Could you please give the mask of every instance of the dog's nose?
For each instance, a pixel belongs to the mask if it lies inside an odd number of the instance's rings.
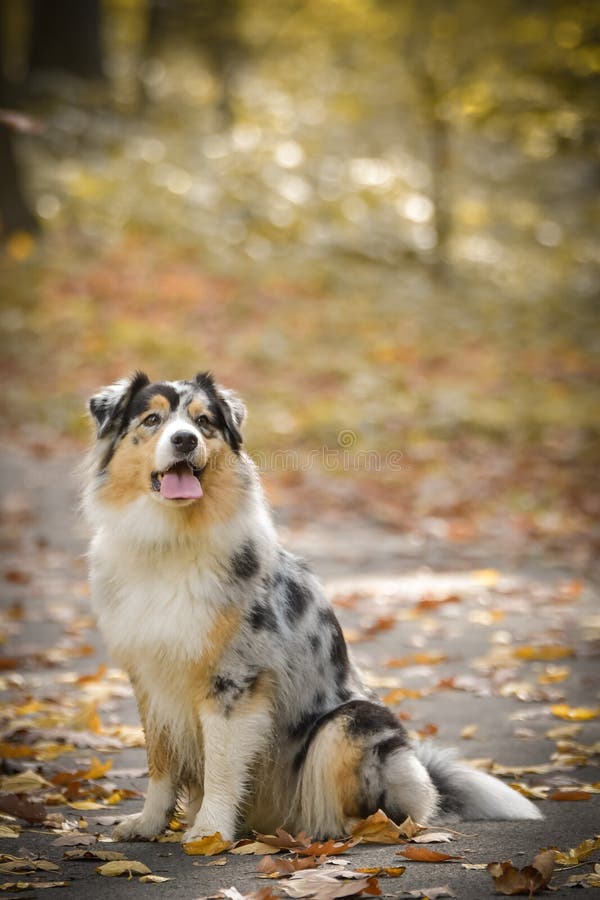
[[[198,438],[193,432],[182,430],[174,433],[171,437],[171,441],[174,447],[178,452],[186,454],[191,453],[198,445]]]

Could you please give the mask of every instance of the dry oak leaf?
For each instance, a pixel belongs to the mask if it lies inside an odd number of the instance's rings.
[[[18,857],[7,854],[0,854],[0,873],[11,873],[41,871],[59,871],[59,866],[49,860],[24,857]]]
[[[432,850],[426,847],[418,846],[409,846],[401,851],[397,851],[397,855],[415,861],[438,863],[450,861],[456,861],[464,859],[464,856],[447,854]]]
[[[181,845],[186,854],[191,855],[213,856],[224,852],[232,847],[233,842],[223,840],[221,832],[217,832],[212,835],[208,835],[196,840],[186,842]]]
[[[303,831],[294,837],[281,828],[277,828],[275,835],[270,835],[255,833],[256,840],[262,843],[281,849],[297,850],[306,848],[312,843],[312,839]]]
[[[315,868],[327,859],[324,856],[318,859],[314,856],[290,859],[274,858],[271,856],[265,856],[259,864],[257,871],[265,876],[277,878],[293,874],[293,872],[303,870]]]
[[[506,895],[525,895],[531,896],[539,890],[547,886],[552,876],[554,869],[554,850],[545,850],[536,855],[531,864],[521,869],[515,868],[510,861],[491,863],[487,865],[487,869],[492,877],[497,892]]]
[[[96,872],[102,876],[111,877],[115,877],[126,876],[131,879],[135,875],[146,875],[151,874],[151,870],[143,863],[137,860],[126,860],[110,861],[96,868]]]
[[[355,870],[358,872],[375,876],[400,877],[405,872],[406,868],[405,866],[397,866],[395,867],[359,867]]]
[[[382,810],[378,810],[374,814],[355,823],[351,830],[351,838],[358,838],[363,842],[369,843],[396,844],[404,843],[404,839],[410,839],[422,831],[422,827],[408,817],[399,825],[395,824]]]
[[[242,840],[235,844],[229,851],[229,853],[240,855],[262,855],[271,854],[274,852],[278,852],[278,848],[276,848],[272,845],[258,841]]]
[[[575,848],[571,848],[564,853],[558,850],[554,850],[554,855],[555,863],[561,866],[573,866],[578,865],[596,850],[600,849],[600,835],[594,838],[587,839]]]
[[[342,854],[360,842],[356,839],[350,839],[345,841],[339,841],[331,840],[324,842],[317,841],[304,848],[300,848],[296,851],[301,855],[312,856],[332,856]]]

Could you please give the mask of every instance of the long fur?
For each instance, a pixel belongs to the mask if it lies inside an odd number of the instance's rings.
[[[90,453],[83,507],[94,530],[89,556],[93,603],[109,651],[130,676],[146,735],[150,778],[144,810],[117,825],[117,839],[151,838],[163,830],[182,791],[189,795],[191,818],[186,840],[220,831],[225,839],[250,828],[265,831],[281,826],[323,837],[344,834],[350,821],[382,808],[396,821],[408,815],[423,824],[447,812],[470,818],[540,818],[537,807],[497,780],[458,763],[453,756],[428,744],[413,746],[400,722],[363,683],[348,653],[338,621],[320,585],[305,563],[279,547],[254,464],[241,448],[244,405],[232,392],[221,389],[207,372],[190,381],[152,383],[139,373],[101,391],[89,402],[98,437]],[[163,486],[175,471],[198,479],[200,497],[168,498]],[[183,433],[187,451],[179,449]]]

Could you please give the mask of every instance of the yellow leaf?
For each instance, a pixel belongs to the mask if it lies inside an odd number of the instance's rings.
[[[532,661],[549,661],[571,657],[574,655],[573,649],[563,645],[550,645],[527,645],[516,648],[513,652],[513,656],[518,659]]]
[[[150,869],[143,862],[132,860],[120,860],[107,862],[96,868],[96,872],[102,876],[111,877],[115,877],[126,876],[131,879],[134,874],[139,875],[148,875],[152,874]]]
[[[12,775],[0,778],[0,790],[9,793],[28,793],[40,790],[45,787],[52,787],[52,785],[41,776],[35,772],[26,769],[26,771]]]
[[[233,847],[228,851],[233,854],[244,855],[252,854],[257,855],[262,855],[271,854],[278,851],[274,847],[259,841],[249,841]]]
[[[18,838],[20,834],[20,827],[16,825],[0,824],[0,839],[9,838]]]
[[[596,718],[600,716],[600,707],[593,708],[587,707],[571,707],[566,704],[556,704],[551,707],[551,713],[555,716],[566,720],[577,721],[584,721]]]
[[[139,882],[144,883],[162,883],[173,879],[167,877],[150,874],[140,876]]]
[[[72,801],[67,803],[67,805],[74,809],[82,811],[92,810],[96,810],[104,808],[102,804],[96,802],[91,800],[82,800],[78,801]]]
[[[190,841],[182,844],[183,850],[189,855],[197,855],[210,856],[217,855],[226,851],[231,847],[233,842],[223,840],[219,831],[214,834],[204,837],[198,840]]]
[[[557,850],[554,851],[555,861],[558,865],[565,866],[571,866],[578,865],[596,850],[600,848],[600,836],[593,839],[587,839],[575,848],[571,848],[564,853]]]
[[[496,569],[484,569],[482,570],[477,570],[472,572],[471,575],[474,581],[487,587],[493,587],[497,585],[501,574]]]

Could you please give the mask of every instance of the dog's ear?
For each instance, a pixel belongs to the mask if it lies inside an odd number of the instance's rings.
[[[243,441],[241,426],[246,416],[246,407],[237,394],[216,384],[211,372],[203,372],[196,375],[195,381],[206,393],[211,403],[214,413],[218,420],[218,425],[230,447],[237,453]]]
[[[144,387],[150,383],[148,376],[142,372],[135,372],[131,377],[122,379],[103,389],[89,400],[89,410],[96,424],[98,439],[103,438],[118,430],[125,418],[134,396]]]
[[[243,440],[241,429],[242,424],[246,417],[246,407],[239,396],[234,391],[217,386],[217,396],[225,423],[225,427],[224,432],[225,438],[232,449],[237,452],[239,450]]]

